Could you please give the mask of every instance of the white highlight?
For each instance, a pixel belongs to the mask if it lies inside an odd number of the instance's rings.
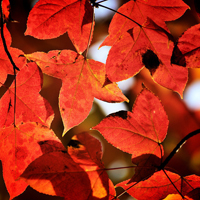
[[[200,108],[200,80],[198,81],[196,81],[189,86],[187,88],[185,91],[183,101],[184,99],[184,101],[191,110],[199,110]]]
[[[101,20],[105,18],[105,19],[109,17],[114,15],[115,13],[112,11],[105,8],[99,6],[99,8],[95,8],[95,20]],[[119,8],[119,2],[115,0],[110,0],[106,1],[102,3],[101,4],[105,6],[113,9],[116,10]]]

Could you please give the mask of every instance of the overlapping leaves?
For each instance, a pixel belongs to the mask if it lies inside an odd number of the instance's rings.
[[[105,68],[104,64],[90,59],[86,59],[81,55],[69,50],[65,50],[61,51],[55,50],[56,51],[51,51],[47,54],[42,52],[37,52],[29,55],[25,55],[27,59],[36,62],[38,66],[42,69],[43,73],[44,73],[62,80],[62,86],[59,97],[59,105],[61,114],[65,128],[64,127],[64,132],[65,132],[74,126],[77,125],[85,119],[89,113],[91,109],[94,97],[109,102],[117,102],[128,101],[128,100],[117,86],[116,83],[111,83],[105,86],[104,87],[104,83],[106,79]]]
[[[124,15],[123,16],[117,13],[113,18],[110,24],[109,31],[109,35],[102,44],[101,46],[107,45],[112,47],[109,53],[106,64],[106,72],[110,81],[120,81],[135,75],[142,69],[144,65],[149,69],[154,80],[161,85],[178,92],[181,96],[186,84],[188,75],[187,69],[171,63],[171,58],[173,47],[170,34],[166,31],[168,30],[166,26],[165,21],[176,19],[182,15],[188,7],[181,1],[153,1],[138,0],[134,1],[130,1],[119,8],[118,12]],[[165,13],[171,12],[170,16]]]
[[[87,133],[82,133],[72,139],[79,142],[79,145],[76,147],[68,147],[68,151],[61,151],[59,150],[44,154],[33,162],[28,167],[21,176],[21,179],[26,180],[29,185],[38,191],[46,194],[60,196],[65,198],[66,200],[71,199],[77,199],[77,193],[80,200],[92,199],[91,200],[96,198],[101,199],[110,199],[114,198],[115,194],[114,187],[112,183],[109,179],[107,174],[104,170],[101,162],[102,154],[101,145],[99,141]]]
[[[125,189],[129,188],[127,191],[129,194],[139,200],[143,200],[150,199],[159,200],[164,198],[169,194],[178,194],[178,190],[183,196],[187,194],[187,193],[200,186],[200,177],[195,175],[185,176],[187,177],[182,177],[177,174],[165,170],[165,172],[163,171],[159,171],[157,172],[152,176],[146,180],[136,184],[136,183],[127,184],[128,180],[118,184],[116,185],[122,187]],[[180,198],[178,199],[182,199],[182,197]]]
[[[4,49],[3,43],[1,39],[0,41],[0,60],[1,64],[0,73],[1,74],[0,79],[0,83],[2,84],[4,83],[6,79],[8,74],[14,75],[13,68],[13,67]],[[16,48],[10,47],[12,41],[10,33],[7,28],[5,24],[4,26],[4,35],[6,42],[5,40],[8,49],[15,63],[18,67],[20,69],[24,64],[24,58],[22,57],[19,56],[25,54],[20,50]]]
[[[148,68],[154,80],[161,85],[175,91],[182,95],[187,79],[187,67],[199,67],[199,24],[193,27],[184,33],[177,43],[175,51],[171,36],[165,22],[176,19],[182,15],[188,7],[180,0],[165,1],[153,0],[130,0],[120,8],[110,24],[109,35],[101,46],[106,45],[112,46],[106,65],[96,61],[86,58],[81,55],[86,49],[91,41],[93,33],[93,9],[88,0],[62,0],[57,1],[49,0],[39,0],[30,13],[27,24],[26,35],[30,35],[40,39],[48,39],[55,38],[67,32],[78,53],[68,50],[59,51],[55,50],[48,53],[38,52],[25,56],[28,64],[24,65],[23,51],[10,47],[11,39],[8,29],[4,28],[4,33],[9,52],[20,70],[17,75],[16,82],[7,88],[4,84],[8,74],[13,74],[13,68],[4,50],[6,44],[0,44],[1,48],[0,55],[2,65],[1,70],[0,85],[7,90],[0,100],[0,146],[1,150],[0,157],[2,161],[4,179],[11,199],[22,193],[28,185],[40,192],[50,195],[60,196],[66,199],[75,199],[78,193],[80,199],[114,199],[115,191],[112,183],[109,179],[101,162],[102,154],[100,142],[85,133],[72,139],[78,140],[78,145],[65,149],[49,128],[53,118],[53,112],[49,103],[39,94],[43,84],[42,72],[62,80],[62,86],[59,96],[59,106],[64,125],[64,132],[83,121],[87,116],[92,106],[93,98],[95,97],[108,102],[117,102],[128,101],[114,82],[126,79],[138,73],[144,65]],[[135,173],[132,178],[117,185],[127,189],[128,193],[138,199],[158,199],[165,198],[169,193],[174,194],[188,195],[194,188],[199,187],[199,177],[194,175],[183,177],[171,172],[159,169],[164,152],[161,144],[166,136],[168,127],[168,119],[161,102],[152,92],[145,88],[138,96],[134,106],[132,112],[121,111],[110,115],[94,128],[100,131],[107,141],[123,151],[132,154],[132,161],[135,165]],[[5,0],[2,5],[5,18],[9,21],[9,2]],[[176,196],[179,200],[183,196]],[[171,61],[172,51],[174,57]],[[193,39],[197,41],[194,45]]]
[[[15,93],[15,83],[12,84],[8,89],[0,100],[0,119],[1,117],[0,127],[9,126],[13,124],[14,116],[15,115],[15,125],[21,124],[21,122],[38,122],[42,124],[46,125],[50,127],[50,125],[53,119],[53,111],[50,105],[47,100],[42,97],[39,93],[42,87],[43,81],[42,72],[35,63],[29,63],[23,67],[18,74],[16,80],[17,83],[16,88],[17,92]],[[15,111],[14,106],[17,106]],[[6,87],[5,86],[1,84],[2,87]],[[16,103],[15,100],[15,96],[16,94]]]
[[[23,181],[18,179],[22,172],[27,168],[29,164],[33,161],[39,156],[43,154],[41,147],[39,143],[45,140],[50,140],[59,141],[55,135],[52,130],[45,126],[34,122],[30,123],[26,123],[19,125],[16,127],[11,126],[4,128],[0,128],[0,147],[1,151],[0,154],[0,158],[2,162],[3,168],[3,174],[5,183],[11,199],[17,196],[23,192],[26,188],[29,185]],[[45,150],[48,151],[49,147]]]

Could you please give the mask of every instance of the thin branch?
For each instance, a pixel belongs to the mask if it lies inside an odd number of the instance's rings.
[[[3,0],[1,0],[1,10],[0,8],[1,16],[1,36],[4,48],[5,51],[10,61],[13,66],[14,71],[15,69],[19,71],[19,69],[15,64],[11,56],[11,55],[8,50],[5,39],[3,31],[4,26],[3,28],[4,24],[4,18],[3,14],[2,5]]]
[[[100,3],[102,2],[96,2],[98,3],[94,3],[93,6],[98,7],[99,7],[99,6],[112,11],[130,20],[136,24],[140,27],[142,27],[142,25],[140,25],[140,24],[129,17],[113,9],[108,7],[101,4]]]
[[[179,193],[184,200],[184,196],[182,194],[175,185],[172,181],[168,175],[165,171],[164,169],[161,170],[164,172],[168,179],[177,191]]]
[[[131,166],[129,166],[121,167],[109,168],[105,168],[103,169],[107,171],[112,170],[116,170],[125,169],[134,168],[138,166],[133,166],[135,165]]]
[[[13,123],[15,128],[16,124],[15,126],[15,121],[16,105],[16,70],[20,70],[19,69],[15,64],[12,58],[10,53],[9,52],[7,47],[6,42],[4,35],[4,30],[3,32],[4,26],[4,18],[2,4],[3,0],[0,1],[1,5],[0,11],[1,17],[1,36],[4,49],[13,67],[14,77],[15,78],[14,81],[15,86],[14,89],[14,119]]]
[[[98,2],[95,2],[98,4],[106,1],[108,0],[102,0]]]
[[[124,194],[130,189],[142,181],[146,180],[147,179],[153,175],[151,173],[149,176],[145,177],[141,180],[138,182],[137,182],[126,189],[121,193],[115,197],[110,200],[113,200],[120,197]]]
[[[177,145],[172,151],[169,155],[164,161],[158,169],[159,170],[164,169],[165,167],[172,158],[179,150],[186,142],[188,139],[200,133],[200,129],[198,129],[194,131],[185,136]]]

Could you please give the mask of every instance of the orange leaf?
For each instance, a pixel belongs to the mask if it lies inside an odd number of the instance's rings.
[[[179,39],[178,43],[178,47],[182,54],[182,56],[178,59],[183,59],[183,56],[186,62],[186,67],[195,68],[199,68],[200,66],[200,24],[196,24],[198,25],[193,26],[184,32],[184,33]]]
[[[4,180],[11,199],[21,194],[25,190],[28,185],[24,181],[17,179],[23,172],[30,163],[38,157],[43,154],[43,151],[48,152],[52,150],[47,144],[46,147],[42,144],[47,140],[59,141],[58,139],[50,129],[40,124],[34,123],[26,123],[20,125],[16,127],[10,126],[9,127],[0,129],[0,150],[1,148],[0,156],[0,160],[2,160]]]
[[[1,64],[0,71],[0,84],[2,84],[4,83],[6,79],[8,74],[9,74],[13,75],[14,73],[13,66],[10,61],[4,49],[2,39],[0,39],[0,60]],[[19,56],[24,54],[22,51],[16,48],[14,48],[10,47],[12,41],[10,33],[7,28],[5,24],[4,27],[4,39],[5,37],[7,47],[16,65],[20,70],[24,64],[24,58]],[[17,70],[16,72],[18,72]]]
[[[64,197],[67,200],[76,199],[78,193],[78,199],[82,200],[91,199],[91,200],[96,198],[101,199],[112,199],[115,194],[114,186],[103,169],[103,166],[100,160],[102,154],[101,149],[101,145],[99,141],[86,133],[82,133],[72,139],[77,139],[81,144],[76,148],[72,147],[68,147],[68,151],[61,151],[53,152],[45,154],[32,162],[21,176],[21,179],[25,180],[31,187],[38,191],[42,193]]]
[[[169,194],[175,194],[179,193],[177,191],[168,178],[170,178],[173,183],[180,192],[184,195],[185,195],[194,188],[199,187],[200,185],[200,177],[195,175],[186,176],[185,178],[181,177],[177,174],[165,170],[168,176],[162,171],[159,171],[155,173],[148,179],[144,181],[142,181],[136,184],[136,183],[127,184],[129,180],[120,183],[116,185],[122,187],[126,190],[127,188],[128,190],[127,191],[130,195],[139,200],[145,200],[150,199],[159,200],[164,198]]]
[[[107,141],[116,147],[122,150],[131,154],[133,158],[140,155],[145,154],[153,154],[159,157],[162,157],[163,153],[161,142],[163,141],[167,133],[168,125],[168,119],[163,107],[158,98],[151,92],[147,89],[143,89],[137,98],[133,107],[132,112],[121,111],[110,115],[101,121],[98,125],[92,128],[97,130],[104,136]]]
[[[188,8],[182,1],[165,2],[160,3],[156,0],[152,1],[139,0],[135,1],[130,1],[119,8],[118,12],[119,12],[128,17],[129,18],[116,14],[113,18],[109,28],[109,35],[102,44],[101,46],[107,45],[112,47],[109,53],[106,63],[106,70],[109,80],[115,82],[127,79],[137,74],[144,66],[148,68],[154,80],[159,84],[169,89],[176,91],[182,96],[187,80],[188,72],[185,68],[171,64],[171,56],[173,48],[173,44],[170,40],[171,36],[166,30],[165,21],[182,15],[184,11]],[[175,12],[174,16],[165,13],[169,11]],[[175,4],[177,7],[174,9]]]
[[[10,10],[10,4],[9,0],[2,0],[2,9],[4,16],[4,18],[7,22],[9,20]]]
[[[44,73],[57,78],[62,79],[62,85],[59,97],[59,103],[61,114],[63,120],[64,126],[64,132],[65,132],[74,126],[77,125],[85,119],[89,113],[91,109],[94,97],[109,102],[117,102],[128,101],[128,100],[117,86],[116,83],[111,83],[105,86],[104,85],[106,75],[105,74],[105,66],[104,64],[90,59],[86,59],[81,55],[69,50],[58,51],[54,50],[56,51],[51,51],[47,54],[42,52],[38,52],[24,56],[29,60],[35,61]]]
[[[182,196],[178,194],[170,194],[164,199],[162,200],[183,200]],[[193,199],[186,196],[184,196],[184,199],[187,200],[193,200]]]
[[[16,78],[16,84],[17,82],[16,91],[16,100],[15,123],[17,125],[22,123],[20,122],[38,122],[42,124],[50,126],[53,118],[53,111],[49,103],[39,93],[42,87],[43,79],[41,71],[35,63],[29,63],[21,69]],[[15,92],[15,85],[14,82],[0,100],[0,127],[6,126],[10,126],[14,121],[14,106],[15,102],[14,98]]]
[[[90,34],[90,30],[94,28],[92,27],[93,13],[93,9],[87,0],[56,0],[58,1],[50,0],[39,0],[35,5],[31,11],[28,18],[27,25],[27,29],[24,35],[30,35],[39,39],[48,39],[55,38],[67,32],[72,42],[77,50],[81,54],[87,47],[88,43]]]

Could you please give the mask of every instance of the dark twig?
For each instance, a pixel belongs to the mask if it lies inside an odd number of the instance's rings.
[[[0,13],[1,15],[1,35],[2,41],[4,48],[5,51],[13,67],[14,77],[15,78],[14,81],[15,86],[14,89],[14,121],[13,123],[15,128],[16,124],[15,126],[15,121],[16,105],[16,70],[20,70],[19,69],[15,64],[11,56],[10,52],[9,52],[7,47],[6,42],[4,35],[4,30],[3,32],[4,26],[4,17],[3,13],[2,4],[3,0],[0,1],[1,5]]]
[[[129,17],[113,9],[108,7],[101,4],[100,3],[104,2],[102,1],[98,2],[96,2],[92,4],[93,6],[98,8],[99,6],[105,8],[114,12],[130,20],[136,24],[140,27],[142,27],[142,25],[140,25],[140,24]]]
[[[1,36],[4,48],[5,51],[10,61],[13,66],[14,71],[17,70],[19,71],[19,69],[15,64],[8,50],[5,39],[3,31],[4,19],[2,7],[2,2],[4,1],[1,0],[1,10],[0,8],[1,16]]]
[[[177,191],[181,196],[184,200],[184,196],[182,194],[175,185],[172,181],[168,175],[163,168],[162,170],[165,174],[168,179]]]
[[[160,166],[158,169],[159,170],[164,169],[165,167],[172,158],[179,150],[186,142],[188,139],[200,133],[200,129],[198,129],[194,131],[185,136],[177,145],[169,155]]]

